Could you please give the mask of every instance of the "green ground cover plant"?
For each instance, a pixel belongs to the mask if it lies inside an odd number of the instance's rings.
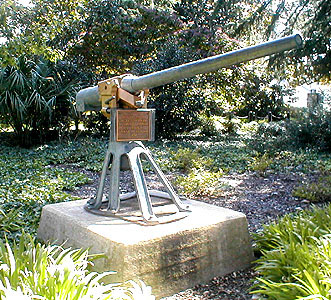
[[[319,181],[305,184],[299,186],[293,190],[293,196],[303,199],[306,199],[312,202],[316,202],[331,201],[331,175],[326,175],[328,176],[322,176],[317,180]]]
[[[251,146],[251,141],[255,138],[256,122],[254,126],[245,125],[245,130],[235,135],[219,136],[217,138],[205,137],[202,138],[197,136],[187,138],[183,137],[180,141],[159,141],[149,146],[156,160],[164,171],[176,174],[174,184],[180,187],[180,193],[187,195],[205,195],[216,196],[222,194],[222,189],[227,188],[219,180],[222,175],[232,173],[243,173],[249,171],[255,172],[262,177],[272,173],[305,173],[316,172],[330,174],[331,167],[331,157],[329,152],[320,152],[314,148],[300,149],[288,149],[261,153]]]
[[[42,207],[46,204],[67,201],[78,200],[68,192],[89,181],[87,176],[81,172],[81,167],[90,170],[100,170],[106,145],[103,140],[94,140],[84,139],[79,141],[45,145],[33,149],[11,148],[0,145],[0,228],[1,232],[0,243],[0,299],[20,299],[24,300],[41,299],[67,299],[96,299],[100,300],[113,299],[155,299],[151,293],[151,289],[142,283],[128,282],[124,285],[103,285],[98,282],[109,273],[98,274],[89,271],[90,259],[87,250],[65,250],[58,246],[47,246],[36,242],[31,236],[35,236],[39,221]],[[23,228],[27,233],[22,232]]]
[[[22,218],[27,224],[27,232],[34,233],[37,226],[41,209],[45,204],[71,200],[75,198],[66,191],[74,190],[77,186],[87,183],[89,179],[80,170],[100,171],[107,146],[107,139],[83,137],[76,140],[59,143],[52,143],[29,149],[14,147],[0,146],[0,216],[3,232],[7,233],[9,240],[19,234],[20,224]],[[250,135],[245,133],[231,136],[223,136],[216,139],[203,137],[185,137],[178,141],[161,141],[148,145],[156,160],[165,173],[175,174],[175,185],[181,187],[180,192],[186,195],[205,195],[216,196],[221,194],[226,187],[219,180],[223,174],[234,172],[239,173],[247,171],[280,172],[308,172],[317,171],[329,174],[331,163],[330,153],[320,153],[311,149],[285,150],[277,152],[272,155],[263,155],[248,146]]]
[[[257,261],[256,269],[258,273],[257,281],[253,287],[253,293],[259,294],[261,299],[275,299],[279,300],[302,299],[319,299],[323,300],[330,299],[331,283],[331,211],[331,204],[321,208],[316,207],[311,210],[303,211],[296,215],[292,216],[288,215],[269,225],[264,227],[263,231],[255,236],[255,240],[262,255]]]
[[[11,148],[0,146],[0,216],[2,229],[1,234],[6,233],[9,239],[15,239],[20,233],[20,229],[24,226],[27,232],[34,234],[38,225],[41,209],[45,204],[72,200],[76,198],[66,192],[74,189],[78,186],[88,182],[87,176],[77,170],[72,169],[61,166],[55,166],[50,163],[56,162],[61,163],[65,163],[71,153],[55,146],[52,155],[49,155],[50,150],[48,147],[32,149]],[[66,153],[66,158],[63,153]]]

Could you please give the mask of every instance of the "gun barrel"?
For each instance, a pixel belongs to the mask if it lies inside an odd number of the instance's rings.
[[[302,44],[302,39],[300,34],[294,35],[249,47],[214,56],[185,64],[138,77],[132,76],[133,75],[124,77],[121,83],[121,88],[129,92],[134,93],[141,90],[149,89],[173,82],[186,78],[192,77],[196,75],[215,71],[221,68],[227,67],[251,60],[259,58],[295,48]]]
[[[125,90],[133,94],[142,90],[149,89],[183,79],[192,77],[199,74],[216,71],[216,70],[238,64],[247,61],[267,56],[280,52],[293,49],[302,45],[302,37],[297,33],[296,35],[289,36],[253,46],[218,55],[196,61],[191,62],[167,69],[151,73],[143,76],[125,75],[120,82],[120,87]],[[78,92],[76,98],[77,111],[97,110],[101,110],[101,104],[99,100],[98,86],[87,88]]]

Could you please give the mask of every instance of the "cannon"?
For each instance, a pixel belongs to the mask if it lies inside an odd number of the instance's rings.
[[[87,201],[85,209],[93,213],[104,215],[120,215],[121,201],[134,197],[137,198],[143,222],[150,224],[156,224],[161,222],[161,218],[155,214],[150,196],[168,199],[177,207],[177,218],[165,218],[165,222],[179,218],[190,212],[190,207],[184,204],[158,166],[153,159],[151,154],[141,141],[154,141],[155,110],[147,108],[147,98],[149,89],[204,73],[211,72],[247,61],[267,56],[292,49],[302,45],[302,38],[297,34],[279,39],[184,64],[164,70],[141,76],[136,76],[129,74],[118,76],[99,82],[97,86],[86,88],[78,92],[76,98],[77,110],[81,112],[88,111],[101,111],[110,121],[110,140],[103,164],[101,176],[96,196]],[[141,162],[142,158],[146,159],[165,188],[166,192],[152,191],[148,190]],[[120,195],[119,187],[120,175],[120,170],[132,170],[135,192]],[[109,188],[108,197],[104,195],[107,174],[109,174]]]

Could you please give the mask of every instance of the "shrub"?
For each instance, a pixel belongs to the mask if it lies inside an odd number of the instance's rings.
[[[240,129],[241,132],[246,133],[250,133],[250,134],[254,133],[258,130],[259,124],[259,123],[255,121],[253,121],[249,122],[243,123]]]
[[[41,142],[51,136],[51,128],[57,135],[62,131],[69,126],[71,120],[69,116],[74,109],[72,104],[75,94],[74,89],[75,85],[66,76],[62,71],[64,67],[61,63],[55,64],[40,58],[35,61],[28,59],[26,55],[17,58],[15,66],[8,66],[0,69],[0,118],[2,122],[8,124],[13,128],[16,139],[21,146],[29,146],[36,142]]]
[[[110,120],[103,115],[102,113],[98,112],[91,111],[83,117],[82,122],[84,126],[84,127],[88,132],[90,134],[93,136],[100,137],[109,136],[110,130]]]
[[[331,201],[331,175],[327,175],[329,176],[322,176],[317,180],[319,181],[315,182],[297,187],[293,190],[293,196],[300,198],[310,200],[308,201],[314,202]]]
[[[173,168],[184,172],[187,174],[176,176],[175,183],[181,193],[187,196],[207,195],[212,196],[217,196],[221,194],[223,190],[224,184],[219,181],[224,172],[215,166],[214,161],[211,157],[204,157],[201,152],[201,149],[196,149],[179,147],[176,151],[171,151]]]
[[[248,144],[261,153],[267,152],[272,152],[280,150],[304,148],[309,147],[314,147],[319,150],[324,151],[331,151],[331,112],[324,112],[319,114],[312,114],[304,113],[299,119],[295,120],[266,123],[262,123],[259,127],[253,138]]]
[[[225,184],[220,181],[221,176],[222,178],[223,173],[222,171],[216,172],[207,171],[202,169],[194,169],[186,175],[182,176],[178,176],[175,181],[175,183],[181,193],[189,197],[192,196],[205,196],[207,195],[216,197],[222,195],[225,187]]]
[[[287,124],[283,121],[279,122],[273,122],[269,123],[263,122],[259,124],[257,130],[253,133],[252,138],[248,142],[248,146],[254,149],[260,153],[270,152],[270,153],[281,150],[293,149],[298,145],[290,139],[287,130]]]
[[[237,132],[241,126],[241,122],[239,118],[225,117],[216,116],[208,117],[204,116],[199,119],[201,119],[201,123],[200,127],[201,129],[201,133],[207,136],[220,136],[220,134],[233,134],[237,133]]]
[[[7,243],[0,242],[0,260],[1,264],[0,275],[0,293],[1,299],[7,300],[16,299],[21,299],[30,300],[34,299],[57,300],[64,299],[68,300],[89,299],[102,300],[121,299],[126,300],[133,299],[137,295],[141,297],[140,299],[152,300],[156,298],[151,295],[151,290],[142,283],[140,287],[137,283],[129,282],[125,285],[111,284],[106,285],[99,282],[100,280],[112,272],[99,273],[87,271],[90,264],[87,250],[78,250],[64,249],[59,246],[46,246],[36,242],[29,235],[23,234],[18,245],[14,244],[12,247]]]
[[[310,146],[314,146],[324,151],[331,151],[331,112],[322,112],[320,113],[307,113],[303,114],[302,118],[295,121],[290,122],[288,128],[289,136],[295,139],[299,146],[303,147]]]
[[[212,167],[213,163],[213,162],[212,158],[207,158],[203,156],[201,154],[199,149],[196,149],[179,147],[176,151],[171,151],[172,158],[172,162],[174,166],[175,169],[183,171],[187,173],[191,171],[193,169],[208,169]]]
[[[259,234],[255,235],[256,243],[262,254],[261,258],[257,260],[257,264],[256,269],[259,274],[256,282],[253,287],[253,293],[259,293],[262,299],[290,300],[295,299],[330,299],[331,281],[330,283],[331,269],[330,261],[331,257],[331,205],[321,208],[315,208],[311,210],[302,212],[295,216],[291,216],[287,215],[276,222],[264,227],[263,231]]]
[[[251,169],[257,172],[261,175],[265,175],[264,174],[271,165],[273,162],[273,160],[266,154],[262,154],[264,155],[254,158],[254,161],[250,164]]]
[[[208,137],[217,136],[220,134],[219,128],[217,128],[214,117],[209,117],[203,114],[203,115],[200,116],[200,125],[199,127],[201,131],[201,134]]]

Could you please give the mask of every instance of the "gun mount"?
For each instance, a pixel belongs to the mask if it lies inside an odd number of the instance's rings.
[[[76,98],[77,111],[100,111],[111,120],[110,140],[103,166],[99,185],[96,197],[88,201],[85,207],[88,211],[105,215],[113,215],[119,212],[121,200],[127,199],[133,196],[137,197],[143,220],[150,224],[159,223],[160,219],[154,214],[150,196],[152,195],[162,198],[170,199],[176,206],[179,212],[189,212],[190,208],[184,205],[162,172],[154,161],[151,155],[140,141],[154,141],[154,110],[147,108],[147,98],[149,89],[204,73],[216,71],[216,70],[288,50],[301,46],[302,38],[297,34],[257,45],[195,61],[142,76],[127,74],[115,77],[99,82],[97,86],[87,88],[78,92]],[[147,188],[141,163],[141,158],[145,158],[149,163],[168,193],[149,191]],[[119,179],[121,170],[132,170],[135,193],[119,195]],[[103,196],[107,174],[110,169],[110,181],[108,199]]]

